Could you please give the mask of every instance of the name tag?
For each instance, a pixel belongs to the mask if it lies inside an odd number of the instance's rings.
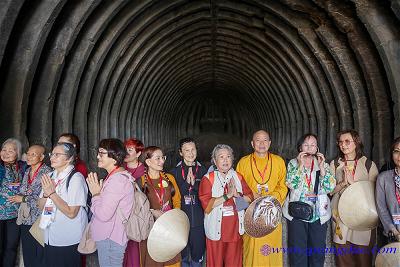
[[[54,211],[54,210],[53,206],[45,206],[43,211],[43,215],[52,215]]]
[[[395,225],[400,225],[400,214],[393,214],[392,217],[393,221]]]
[[[265,190],[265,193],[268,193],[269,189],[267,184],[261,185],[262,184],[257,184],[257,192],[258,194],[262,194],[262,191]]]
[[[223,206],[223,216],[232,216],[234,215],[234,211],[233,206]]]
[[[195,196],[191,195],[186,195],[184,196],[185,204],[186,205],[196,204],[195,203]]]
[[[8,187],[11,191],[18,192],[20,187],[20,183],[10,183]]]
[[[317,198],[317,195],[313,193],[306,193],[305,196],[306,200],[312,202],[316,202]]]

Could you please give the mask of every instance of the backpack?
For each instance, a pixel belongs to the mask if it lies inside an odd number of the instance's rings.
[[[90,209],[91,205],[91,202],[92,196],[89,190],[88,191],[86,203],[86,206],[84,208],[87,214],[88,221],[90,221],[93,214]],[[69,187],[70,181],[74,174],[78,172],[74,169],[70,172],[70,173],[68,177],[67,178],[66,184],[67,192]],[[86,184],[88,183],[85,180]]]
[[[122,220],[128,239],[138,242],[147,239],[152,228],[154,223],[154,218],[150,210],[150,203],[146,195],[142,192],[140,188],[136,182],[130,179],[125,175],[130,181],[133,185],[134,190],[133,197],[134,195],[133,205],[130,213],[129,218],[125,218],[120,208],[118,208],[119,213],[123,220]]]

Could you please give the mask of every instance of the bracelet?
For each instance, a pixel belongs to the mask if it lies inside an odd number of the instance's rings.
[[[226,202],[228,199],[229,199],[227,195],[225,194],[223,194],[223,197]]]
[[[55,193],[57,192],[54,191],[48,195],[47,198],[51,198],[49,197]]]

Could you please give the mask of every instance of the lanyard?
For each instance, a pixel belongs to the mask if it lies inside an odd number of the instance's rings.
[[[310,174],[308,177],[307,173],[305,174],[307,186],[308,186],[309,191],[311,191],[311,184],[312,174],[314,167],[314,158],[311,165]]]
[[[272,159],[271,162],[271,167],[269,171],[269,175],[267,180],[264,182],[265,173],[267,170],[268,165],[270,157],[271,156],[269,152],[268,153],[267,165],[266,163],[264,170],[262,175],[259,169],[258,169],[256,160],[253,153],[252,159],[253,157],[253,163],[251,159],[252,158],[249,158],[250,162],[251,173],[253,176],[254,182],[255,180],[257,184],[261,184],[262,185],[268,183],[269,179],[271,179],[272,169]],[[254,166],[255,165],[259,175],[260,175],[262,180],[261,183],[258,181],[254,175],[253,168],[253,164],[254,162]]]
[[[185,174],[183,164],[184,164],[182,161],[181,167],[181,171],[182,177],[185,181],[186,180],[185,178]],[[194,173],[193,174],[195,178],[196,178],[196,177],[198,170],[199,166],[196,162],[196,168]],[[193,185],[190,185],[189,190],[189,195],[192,189],[193,189]]]
[[[161,206],[163,206],[163,202],[164,190],[162,182],[162,176],[160,172],[159,181],[160,195],[157,191],[153,184],[151,177],[148,177],[148,179],[147,179],[152,186],[153,187],[157,197]],[[147,178],[147,176],[145,177]]]
[[[30,176],[30,175],[29,173],[28,184],[30,185],[32,184],[38,174],[38,173],[41,168],[43,164],[43,161],[36,170],[33,175],[34,176]]]
[[[265,174],[267,169],[270,158],[270,153],[268,153],[268,157],[267,162],[264,168],[262,174],[261,172],[258,168],[254,154],[253,153],[252,159],[253,157],[253,162],[259,174],[262,179],[262,183],[264,183]]]
[[[119,166],[117,166],[105,177],[104,181],[105,181],[115,172],[119,169]]]
[[[352,171],[352,175],[354,179],[354,177],[355,173],[358,161],[359,160],[355,160],[354,167]],[[347,160],[345,160],[345,167],[347,167]]]

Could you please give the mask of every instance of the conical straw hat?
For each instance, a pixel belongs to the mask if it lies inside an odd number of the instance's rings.
[[[282,210],[281,206],[279,202],[275,197],[271,196],[267,196],[258,198],[251,203],[245,212],[244,225],[245,232],[249,235],[256,238],[262,237],[267,235],[274,231],[275,229],[281,221],[282,214]]]
[[[379,218],[377,213],[375,201],[375,183],[370,181],[359,181],[349,186],[342,194],[339,199],[338,208],[339,216],[341,220],[348,228],[359,231],[365,231],[373,229],[377,227]]]
[[[400,266],[400,242],[393,242],[395,243],[390,243],[380,249],[379,248],[378,254],[376,258],[375,265],[377,267],[391,267]]]
[[[150,232],[147,242],[147,249],[152,259],[157,262],[166,262],[172,259],[186,247],[188,240],[190,225],[189,219],[185,213],[179,209],[174,209],[165,213],[156,220]]]

